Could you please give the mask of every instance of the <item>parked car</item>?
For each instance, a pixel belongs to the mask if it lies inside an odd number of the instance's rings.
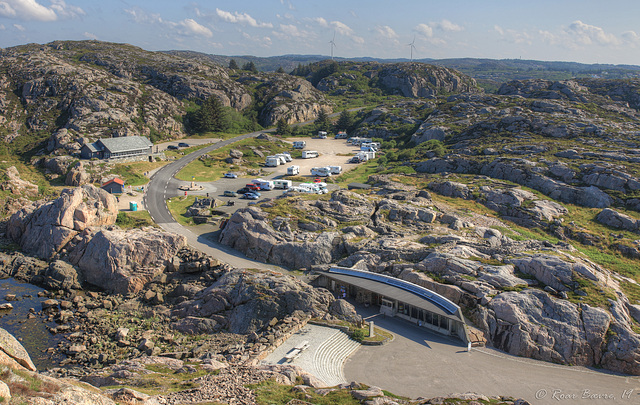
[[[229,172],[223,175],[224,178],[231,178],[236,179],[238,177],[237,174]]]
[[[244,187],[236,191],[239,194],[243,194],[254,191],[246,187]]]
[[[176,150],[180,148],[176,145],[168,145],[167,148],[169,150]]]
[[[183,142],[179,142],[181,143],[178,143],[178,147],[183,147],[185,148],[191,146],[188,144]]]
[[[235,197],[239,194],[235,192],[230,190],[225,190],[223,194],[223,196],[230,197]]]
[[[245,193],[242,198],[247,199],[256,200],[260,198],[260,195],[256,193],[252,192],[247,192],[249,193]]]

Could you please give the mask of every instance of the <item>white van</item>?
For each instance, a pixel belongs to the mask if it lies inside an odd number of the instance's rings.
[[[270,190],[274,189],[274,182],[272,181],[261,179],[255,179],[251,182],[261,188],[259,189],[261,190]]]
[[[284,153],[280,153],[273,155],[275,156],[284,159],[285,163],[287,162],[291,162],[292,160],[292,159],[291,155],[287,152],[282,152]]]
[[[336,175],[341,174],[342,170],[341,166],[328,166],[328,167],[330,170],[332,175]]]
[[[291,180],[285,180],[279,179],[277,180],[273,180],[274,188],[279,189],[286,189],[284,190],[291,188],[293,183],[292,182]]]
[[[280,165],[282,159],[276,156],[267,156],[265,162],[265,166],[268,167],[276,167]]]
[[[311,176],[327,177],[332,175],[331,169],[328,167],[315,167],[311,169]]]
[[[313,158],[317,158],[319,155],[320,154],[316,151],[308,150],[310,151],[302,151],[302,158],[304,159]]]
[[[299,174],[300,172],[300,167],[297,165],[292,165],[294,166],[289,166],[287,169],[287,175],[290,176],[294,176]]]
[[[296,149],[304,149],[306,146],[306,142],[304,141],[294,141],[293,144],[293,148]]]

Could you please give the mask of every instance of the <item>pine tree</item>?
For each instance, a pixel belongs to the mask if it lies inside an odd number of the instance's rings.
[[[228,68],[232,70],[236,70],[240,68],[235,60],[236,59],[231,59],[229,63],[229,64]]]
[[[200,132],[212,132],[225,130],[228,126],[226,112],[222,103],[216,96],[210,96],[202,105],[197,115],[197,127]]]
[[[277,122],[277,128],[276,130],[277,134],[286,136],[291,134],[291,129],[288,123],[284,118],[280,118]]]
[[[254,73],[258,73],[258,70],[254,62],[251,61],[244,64],[242,69]]]
[[[335,125],[335,132],[344,131],[349,132],[352,128],[354,124],[354,118],[347,110],[343,110],[340,115]]]
[[[329,131],[331,125],[327,112],[323,109],[321,109],[314,123],[317,131]]]
[[[276,73],[285,73],[285,72],[282,66],[280,66],[276,71]]]

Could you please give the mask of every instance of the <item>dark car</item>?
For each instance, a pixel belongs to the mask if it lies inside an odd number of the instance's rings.
[[[246,187],[244,187],[236,191],[239,194],[243,194],[254,191]]]
[[[183,142],[179,142],[181,143],[178,143],[178,147],[183,147],[185,148],[191,146],[188,144]]]
[[[167,148],[169,150],[176,150],[180,148],[176,145],[168,145]]]

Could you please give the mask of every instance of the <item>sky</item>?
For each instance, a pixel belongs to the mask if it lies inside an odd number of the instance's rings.
[[[330,55],[332,51],[336,57],[413,58],[458,58],[523,59],[640,65],[640,0],[321,0],[197,0],[193,1],[171,0],[0,0],[0,48],[32,43],[44,44],[56,40],[96,40],[131,44],[147,50],[190,50],[212,54],[236,56],[242,55],[275,56],[287,54]]]

